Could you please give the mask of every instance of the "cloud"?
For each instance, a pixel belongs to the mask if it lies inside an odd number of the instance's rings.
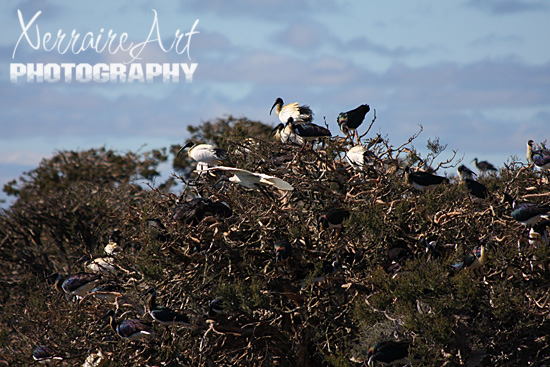
[[[499,15],[524,12],[538,12],[543,11],[547,12],[550,8],[550,6],[547,2],[538,0],[472,0],[467,4],[470,6],[489,13]]]
[[[277,44],[299,52],[307,52],[320,47],[324,44],[336,42],[335,41],[334,37],[329,34],[329,29],[319,23],[312,22],[292,24],[282,31],[275,34],[270,39]]]

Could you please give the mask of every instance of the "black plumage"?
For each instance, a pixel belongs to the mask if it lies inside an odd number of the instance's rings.
[[[474,158],[474,160],[473,161],[476,167],[479,171],[484,173],[488,171],[497,171],[496,167],[490,163],[486,161],[478,161],[478,158]]]
[[[34,360],[41,364],[47,364],[57,360],[62,360],[63,358],[55,355],[55,352],[49,347],[47,345],[41,344],[42,345],[38,345],[33,349],[32,356]]]
[[[137,340],[152,334],[151,329],[151,323],[146,322],[136,319],[130,319],[118,322],[116,319],[116,314],[115,310],[111,310],[105,315],[111,319],[109,323],[113,331],[122,338],[126,340]]]
[[[176,221],[183,222],[187,224],[194,225],[198,224],[207,216],[213,216],[217,218],[229,218],[232,214],[232,209],[225,203],[218,201],[214,201],[208,198],[200,197],[191,200],[178,203],[174,209],[171,217]]]
[[[409,343],[404,341],[384,341],[376,344],[368,350],[368,357],[369,355],[368,364],[370,366],[374,366],[378,362],[386,364],[390,364],[397,361],[401,360],[405,360],[408,355]]]
[[[448,183],[450,181],[445,177],[436,175],[423,171],[416,171],[412,172],[408,166],[405,169],[405,178],[408,183],[415,188],[421,191],[424,191],[437,186],[444,183]]]
[[[281,240],[274,243],[274,247],[276,258],[276,262],[285,265],[287,265],[288,261],[292,254],[292,247],[289,241],[285,240]]]
[[[345,209],[334,209],[325,214],[321,215],[318,219],[318,225],[319,229],[326,229],[341,228],[345,220],[350,217],[350,212]]]
[[[160,323],[165,326],[174,325],[186,326],[188,327],[192,325],[187,315],[177,312],[167,307],[161,306],[156,305],[156,290],[152,290],[149,295],[147,300],[149,311],[149,313],[154,320]]]
[[[464,165],[460,165],[457,169],[458,174],[461,180],[469,179],[472,180],[475,178],[473,177],[478,175],[477,174]]]
[[[366,114],[370,111],[369,105],[363,104],[354,109],[347,112],[343,112],[338,115],[337,121],[339,126],[341,130],[344,134],[349,135],[351,129],[356,132],[356,130],[362,123],[364,119]],[[356,140],[359,140],[358,136]]]
[[[487,198],[489,193],[487,187],[484,185],[474,180],[469,179],[465,179],[466,186],[470,195],[474,200],[479,199],[479,200],[483,200]]]

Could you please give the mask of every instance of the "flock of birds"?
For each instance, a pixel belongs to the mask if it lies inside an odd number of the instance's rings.
[[[111,242],[103,249],[108,256],[89,262],[87,267],[91,272],[78,273],[67,277],[54,273],[56,287],[68,297],[82,300],[92,296],[117,304],[117,310],[111,310],[103,317],[109,319],[109,324],[116,335],[125,340],[138,340],[151,334],[152,323],[137,319],[117,320],[118,302],[125,297],[117,287],[101,284],[101,273],[113,274],[120,270],[113,262],[121,249],[115,242]],[[229,159],[228,152],[208,144],[195,144],[191,142],[183,146],[177,155],[186,150],[189,157],[197,163],[197,172],[204,175],[217,170],[230,175],[229,181],[260,192],[270,199],[275,198],[267,188],[272,187],[281,191],[283,196],[295,189],[291,184],[277,177],[234,167],[218,165]],[[281,123],[274,128],[271,134],[284,143],[299,145],[303,151],[308,143],[332,136],[328,128],[313,124],[313,114],[310,107],[296,103],[284,104],[282,98],[277,98],[270,111],[275,111]],[[547,228],[550,223],[550,206],[532,203],[517,203],[511,195],[505,194],[505,199],[512,205],[511,218],[529,228],[529,242],[536,245],[549,245]],[[361,170],[375,158],[375,154],[361,144],[357,131],[370,109],[366,103],[352,110],[338,114],[337,122],[341,130],[354,145],[345,154],[352,169]],[[201,197],[179,202],[171,215],[174,220],[193,225],[214,214],[218,218],[227,218],[233,214],[228,204]],[[409,347],[408,342],[387,340],[378,343],[369,349],[367,365],[372,366],[378,363],[389,364],[399,361],[405,363]],[[186,314],[156,304],[156,289],[148,292],[146,309],[152,320],[165,326],[176,325],[191,328],[192,322]],[[450,182],[448,178],[426,170],[416,169],[406,166],[404,170],[405,179],[414,189],[423,192]],[[472,199],[477,201],[486,199],[490,194],[487,188],[475,179],[478,174],[461,164],[457,169],[459,180],[465,184]],[[338,235],[344,223],[350,216],[350,211],[343,209],[334,209],[318,217],[319,229],[334,230]],[[550,167],[550,152],[530,140],[527,144],[527,160],[541,170],[541,177]],[[474,271],[480,269],[487,260],[486,246],[481,246],[478,250],[466,256],[455,268],[468,268]],[[293,251],[290,243],[286,239],[273,243],[277,266],[287,267]],[[33,352],[33,359],[40,361],[51,361],[61,359],[45,345],[38,345]],[[472,160],[480,174],[497,171],[493,164],[476,159]],[[209,304],[209,314],[215,314],[222,311],[221,301],[217,298]],[[325,264],[322,272],[325,276],[337,270],[338,260]],[[427,244],[427,251],[438,244],[433,241]],[[162,223],[153,223],[149,226],[161,227]]]

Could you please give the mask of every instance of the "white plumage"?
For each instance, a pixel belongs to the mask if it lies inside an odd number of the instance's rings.
[[[221,166],[217,166],[206,169],[207,170],[220,170],[232,173],[234,176],[230,177],[229,181],[239,184],[250,189],[259,189],[263,186],[268,185],[284,191],[291,191],[295,188],[287,182],[277,177],[259,173],[252,172],[247,170],[230,167]]]
[[[270,115],[275,107],[275,111],[279,118],[282,123],[285,124],[288,122],[289,118],[292,118],[294,122],[298,123],[305,122],[311,122],[313,119],[313,114],[311,109],[309,106],[305,105],[300,106],[297,102],[287,104],[283,106],[283,102],[282,98],[277,98],[274,104],[271,109]]]
[[[188,156],[192,159],[199,163],[211,165],[215,165],[219,163],[228,159],[228,152],[222,149],[216,148],[212,145],[206,144],[202,144],[196,145],[191,142],[183,146],[177,154],[177,157],[184,149],[189,148],[188,152]]]
[[[363,145],[359,144],[354,146],[347,151],[346,157],[350,165],[356,170],[362,170],[365,165],[369,163],[369,157],[373,157],[374,153],[366,149]]]
[[[285,125],[281,123],[274,128],[270,135],[273,135],[283,143],[290,143],[295,144],[301,146],[305,143],[304,139],[293,132],[292,127],[289,123]]]

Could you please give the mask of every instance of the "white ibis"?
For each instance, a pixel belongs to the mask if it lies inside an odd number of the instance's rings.
[[[177,325],[181,326],[190,327],[191,323],[187,315],[177,312],[167,307],[161,306],[156,305],[156,291],[154,288],[150,293],[147,301],[148,305],[149,313],[154,320],[158,322],[167,327],[170,325]]]
[[[109,323],[113,331],[122,338],[129,341],[138,340],[152,334],[151,329],[152,324],[136,319],[130,319],[118,322],[116,319],[116,314],[115,310],[110,310],[105,317],[109,317],[110,320]]]
[[[227,151],[223,149],[217,148],[212,145],[208,144],[200,144],[196,145],[194,142],[189,142],[182,147],[178,152],[176,158],[181,152],[187,148],[189,148],[188,152],[188,156],[195,161],[198,162],[197,167],[199,173],[204,168],[206,168],[210,165],[216,165],[223,162],[228,160],[229,156]]]
[[[313,119],[313,114],[311,109],[309,106],[305,105],[300,106],[297,102],[287,104],[283,106],[283,101],[281,97],[277,98],[270,111],[270,115],[274,109],[281,122],[285,125],[290,117],[297,123],[307,122],[311,122]]]
[[[269,136],[273,136],[280,141],[285,144],[290,143],[301,146],[305,143],[304,139],[293,132],[291,125],[287,124],[280,123],[272,130]]]
[[[229,178],[229,181],[239,184],[247,188],[260,190],[265,195],[272,199],[274,198],[265,191],[265,186],[272,186],[283,191],[291,191],[295,188],[287,182],[277,177],[259,173],[252,172],[247,170],[231,167],[218,166],[205,169],[208,171],[219,170],[228,172],[233,174],[233,176]]]
[[[363,104],[354,109],[347,112],[343,112],[338,115],[337,121],[339,126],[343,133],[349,136],[350,130],[353,130],[358,143],[360,140],[356,130],[362,123],[364,119],[366,114],[370,111],[369,105]]]
[[[406,358],[408,355],[409,343],[404,341],[392,341],[390,340],[377,343],[372,347],[368,351],[368,357],[369,357],[367,365],[370,367],[374,366],[378,363],[386,365],[387,364],[391,364],[395,362],[401,361],[406,364],[410,364]]]
[[[483,173],[490,171],[494,171],[496,172],[497,170],[494,165],[486,161],[478,161],[478,158],[474,158],[472,161],[475,165],[478,170]]]
[[[358,144],[349,149],[346,154],[346,158],[353,169],[357,170],[361,170],[368,164],[376,157],[374,153],[366,148],[362,145]]]
[[[440,185],[440,184],[447,183],[450,181],[445,177],[436,175],[423,171],[417,171],[411,172],[408,166],[405,169],[405,178],[408,183],[417,190],[424,191],[431,189]]]

